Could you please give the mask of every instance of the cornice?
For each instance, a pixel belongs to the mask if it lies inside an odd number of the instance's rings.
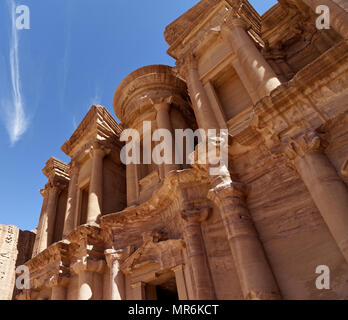
[[[52,157],[46,162],[45,166],[42,170],[43,174],[49,179],[53,179],[56,177],[58,177],[64,180],[69,180],[69,165],[66,163],[56,158]]]
[[[206,30],[208,25],[213,23],[218,24],[222,24],[226,15],[232,14],[241,18],[248,24],[251,26],[251,32],[254,38],[259,40],[261,33],[261,18],[260,16],[247,0],[233,0],[217,1],[213,0],[211,1],[202,1],[196,5],[197,8],[193,7],[192,14],[190,10],[183,15],[167,27],[165,34],[169,42],[170,47],[167,52],[171,56],[176,59],[178,59],[184,54],[190,51],[196,52],[196,47],[204,46],[205,40],[209,39],[211,32]],[[213,25],[209,27],[215,29],[218,25]],[[215,21],[220,16],[220,22]],[[190,13],[194,18],[190,19]],[[196,36],[201,33],[199,38]],[[224,12],[224,7],[226,11]]]
[[[117,144],[120,136],[123,129],[121,125],[117,123],[105,107],[97,105],[93,105],[87,114],[73,134],[70,139],[65,142],[61,148],[64,153],[71,157],[75,155],[84,144],[88,144],[92,140],[106,140]]]
[[[170,172],[164,181],[162,186],[154,192],[151,198],[147,201],[137,206],[127,208],[120,212],[106,215],[101,218],[101,229],[105,229],[117,227],[123,228],[133,221],[137,221],[141,219],[150,219],[153,215],[157,214],[159,210],[163,211],[170,206],[173,201],[178,197],[182,197],[182,190],[193,187],[194,186],[199,188],[202,185],[209,185],[209,180],[208,176],[203,175],[200,171],[194,168],[195,169],[189,169]],[[198,200],[194,200],[190,199],[189,207],[192,207],[196,205],[202,205],[206,206],[206,202]],[[182,199],[183,210],[188,207],[186,199]]]

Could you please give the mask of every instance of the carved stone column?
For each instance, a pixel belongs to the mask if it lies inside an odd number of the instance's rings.
[[[46,218],[46,214],[48,198],[48,191],[45,187],[45,189],[40,190],[40,194],[41,194],[43,198],[43,202],[40,217],[37,234],[35,240],[32,257],[34,257],[43,250],[42,248],[44,247],[42,243],[43,236],[44,230],[43,225],[45,224]]]
[[[235,69],[242,80],[244,79],[248,81],[246,87],[250,92],[249,93],[254,103],[267,96],[276,88],[281,84],[275,73],[262,55],[258,50],[247,32],[250,27],[245,21],[240,18],[230,16],[222,26],[222,37],[228,41],[236,55],[240,67]]]
[[[139,282],[131,285],[132,291],[133,300],[146,300],[145,287],[145,283],[141,282]]]
[[[110,296],[111,300],[125,300],[125,278],[123,273],[120,269],[120,265],[124,258],[124,250],[117,250],[109,249],[105,251],[105,255],[108,266],[110,270],[110,286],[111,292]]]
[[[139,185],[138,179],[137,164],[130,163],[132,164],[126,164],[126,170],[127,190],[127,203],[128,207],[136,205],[138,202],[138,198],[139,190],[138,183]]]
[[[188,300],[188,295],[187,290],[185,277],[184,272],[184,266],[182,265],[178,265],[177,267],[173,268],[173,269],[175,276],[179,300]]]
[[[91,150],[92,164],[91,177],[90,182],[88,204],[87,223],[95,223],[100,217],[102,213],[103,191],[103,162],[104,158],[110,151],[103,146],[99,143],[94,143]]]
[[[157,111],[156,120],[158,128],[159,129],[165,129],[169,131],[172,135],[172,139],[174,136],[174,132],[173,130],[169,112],[170,111],[171,103],[171,97],[166,101],[162,101],[158,103],[154,103],[154,107]],[[173,138],[172,140],[172,158],[171,160],[172,164],[164,164],[164,171],[165,177],[170,171],[179,170],[180,166],[175,164],[175,142]]]
[[[71,232],[72,232],[75,226],[74,224],[75,218],[77,199],[77,185],[79,172],[79,168],[76,166],[76,162],[71,164],[70,177],[67,205],[66,210],[64,227],[63,232],[63,238],[64,238]]]
[[[203,237],[202,238],[201,222],[207,219],[209,212],[209,208],[201,208],[203,209],[184,210],[181,215],[185,221],[184,236],[187,247],[188,258],[189,258],[194,278],[196,293],[196,300],[211,300],[215,299],[215,294],[214,289],[206,256]]]
[[[348,12],[346,11],[340,6],[332,0],[301,0],[315,12],[317,7],[321,5],[325,5],[329,7],[330,11],[330,24],[335,31],[341,35],[344,39],[348,39]]]
[[[101,260],[94,260],[85,256],[80,259],[75,263],[71,267],[74,272],[78,275],[78,300],[102,300],[103,296],[103,279],[102,274],[104,271],[105,261]]]
[[[61,191],[61,187],[59,183],[53,182],[49,182],[47,189],[48,197],[47,202],[47,206],[43,218],[40,243],[39,252],[41,252],[47,248],[51,244],[53,237],[55,226],[56,214],[57,210],[58,198]]]
[[[323,152],[324,149],[323,142],[315,132],[307,132],[289,141],[286,150],[286,154],[293,162],[298,172],[306,186],[313,200],[320,212],[331,233],[347,262],[348,262],[348,189],[346,185],[339,176],[335,168]]]
[[[66,278],[62,278],[58,275],[56,278],[55,276],[53,280],[52,278],[50,282],[51,292],[51,300],[66,300],[67,296],[67,288],[66,286],[68,282],[68,279]]]
[[[200,79],[200,76],[198,70],[198,63],[196,59],[192,53],[190,53],[177,63],[179,68],[181,73],[182,73],[186,80],[190,97],[193,105],[193,108],[199,127],[205,130],[212,129],[218,129],[219,125],[214,115],[214,113],[211,107],[209,99]]]
[[[247,187],[241,183],[232,183],[230,187],[226,187],[219,189],[212,189],[209,193],[209,198],[219,207],[229,243],[243,294],[244,299],[251,300],[257,300],[280,299],[279,290],[268,262],[262,245],[259,239],[247,206],[246,201]]]

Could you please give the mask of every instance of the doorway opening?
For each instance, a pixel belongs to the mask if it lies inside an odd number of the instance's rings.
[[[175,275],[171,273],[163,275],[154,281],[146,285],[145,290],[146,296],[146,300],[172,301],[176,301],[179,300]]]

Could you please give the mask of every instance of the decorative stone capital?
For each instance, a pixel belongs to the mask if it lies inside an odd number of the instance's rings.
[[[107,145],[100,141],[94,141],[89,150],[89,154],[92,159],[95,156],[104,157],[109,154],[110,154],[111,150],[108,145]]]
[[[89,256],[84,256],[71,265],[71,267],[72,271],[76,274],[78,274],[84,271],[93,272],[97,273],[102,274],[104,270],[106,264],[104,260],[94,260],[88,257]]]
[[[236,28],[241,28],[247,31],[251,28],[250,24],[249,24],[241,18],[233,15],[230,15],[224,22],[223,26],[221,27],[229,28],[227,29],[232,30]]]
[[[43,198],[47,199],[48,197],[48,190],[49,189],[45,188],[40,190],[40,194],[41,194]]]
[[[49,194],[58,194],[63,190],[65,189],[66,185],[67,184],[63,184],[60,182],[56,181],[52,179],[47,185],[47,187],[46,187]]]
[[[119,264],[122,264],[130,254],[130,247],[128,248],[120,249],[114,250],[116,249],[109,249],[105,250],[104,255],[105,253],[106,262],[109,268],[112,268],[113,265],[116,260]]]
[[[188,53],[180,59],[178,60],[176,64],[180,74],[186,79],[188,78],[188,74],[189,70],[198,70],[198,62],[195,56],[192,52],[190,52]]]
[[[212,200],[219,208],[222,205],[223,201],[227,200],[231,198],[245,199],[247,196],[249,192],[249,188],[246,184],[239,182],[232,182],[232,183],[228,185],[224,185],[223,187],[218,187],[211,189],[208,193],[208,199]]]
[[[171,104],[172,104],[173,100],[173,96],[169,96],[171,97],[157,99],[157,100],[150,99],[151,104],[152,104],[157,112],[162,111],[160,110],[164,110],[168,112],[169,112]]]
[[[80,168],[79,167],[76,161],[72,161],[70,165],[69,171],[69,175],[70,177],[77,176],[79,173]]]
[[[306,154],[310,152],[323,151],[327,147],[327,143],[320,137],[319,137],[317,133],[313,131],[309,131],[298,136],[294,138],[291,138],[282,142],[282,146],[281,148],[283,152],[290,160],[294,160],[299,157],[303,157]]]
[[[182,211],[181,215],[182,217],[187,223],[192,224],[196,224],[200,223],[204,221],[208,218],[210,212],[210,208],[206,207],[207,208],[200,208],[190,209]]]
[[[68,285],[69,281],[69,279],[67,276],[63,276],[63,274],[59,273],[53,275],[48,279],[47,283],[47,287],[51,288],[61,286],[59,287],[64,287]]]

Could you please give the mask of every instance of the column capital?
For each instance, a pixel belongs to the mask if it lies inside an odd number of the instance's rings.
[[[186,79],[187,79],[189,70],[198,70],[198,61],[193,52],[189,52],[183,56],[176,62],[177,68],[178,69],[180,74]]]
[[[204,221],[208,218],[211,208],[207,207],[203,207],[205,208],[196,208],[184,210],[181,212],[181,216],[187,223],[192,224],[196,224],[200,223]]]
[[[161,98],[156,100],[150,99],[151,104],[152,104],[157,112],[162,111],[160,110],[165,110],[169,112],[171,105],[173,101],[173,96],[170,96],[166,98]]]
[[[301,157],[310,152],[319,152],[323,151],[327,147],[328,143],[323,139],[314,131],[308,131],[295,137],[288,138],[283,140],[281,148],[283,153],[291,160],[295,160],[296,158]]]
[[[89,256],[84,256],[84,257],[77,259],[76,262],[71,265],[72,270],[75,274],[79,274],[84,271],[94,272],[97,273],[102,274],[104,270],[105,264],[106,264],[104,260],[94,260],[88,257]]]
[[[179,264],[181,265],[178,265],[172,268],[173,273],[174,272],[179,271],[183,271],[185,266],[183,264]]]
[[[249,24],[244,20],[240,17],[235,16],[235,15],[232,14],[225,19],[223,24],[222,27],[229,28],[227,29],[232,30],[236,28],[241,28],[247,31],[250,29],[251,29],[251,25]]]
[[[42,189],[39,191],[43,198],[46,199],[48,198],[48,188],[44,187],[46,188]]]
[[[49,288],[58,287],[65,287],[67,286],[69,282],[69,278],[65,275],[59,274],[61,273],[57,273],[53,275],[49,278],[47,285]]]
[[[69,176],[71,177],[79,174],[79,171],[80,169],[77,162],[76,161],[72,161],[69,168]]]
[[[98,156],[104,157],[109,154],[110,154],[111,150],[111,149],[108,144],[104,143],[101,141],[94,141],[91,146],[89,150],[89,154],[91,158],[95,155],[100,155]]]
[[[130,247],[126,248],[114,250],[116,249],[107,249],[104,251],[106,262],[109,268],[111,268],[112,267],[114,262],[117,261],[120,263],[123,263],[130,254]]]
[[[232,197],[235,198],[244,199],[248,196],[249,190],[249,186],[244,183],[238,182],[233,182],[231,183],[222,187],[217,187],[210,190],[209,190],[208,194],[208,198],[218,205],[219,205],[220,202]]]
[[[59,194],[66,186],[66,185],[52,179],[47,185],[46,190],[47,188],[48,194]]]

